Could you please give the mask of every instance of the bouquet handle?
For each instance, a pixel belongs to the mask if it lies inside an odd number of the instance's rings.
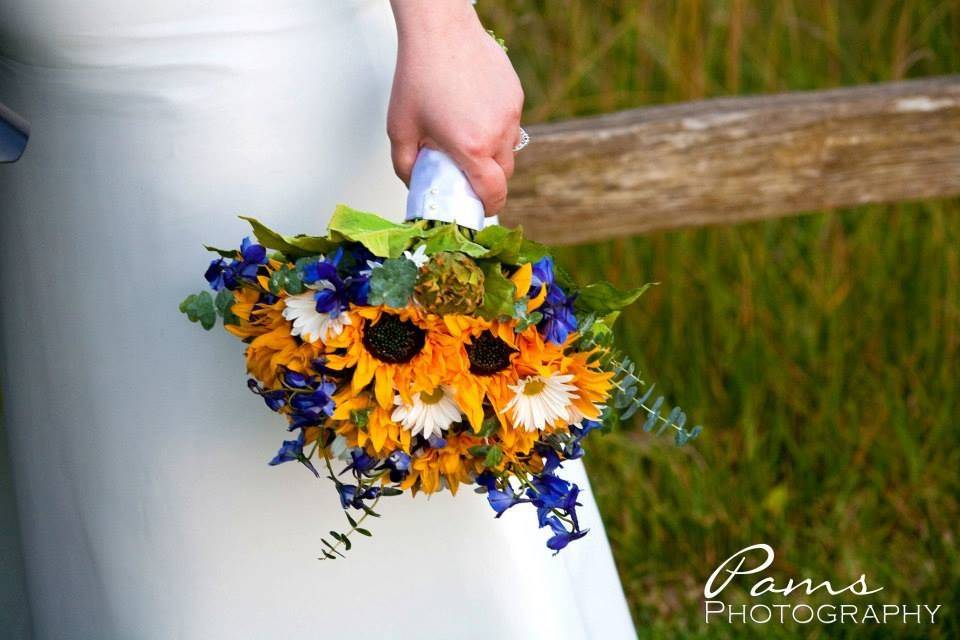
[[[471,186],[467,178],[450,156],[440,150],[424,147],[419,152],[412,171],[406,211],[406,220],[422,219],[456,223],[464,227],[476,230],[499,223],[496,216],[485,217],[483,204]]]

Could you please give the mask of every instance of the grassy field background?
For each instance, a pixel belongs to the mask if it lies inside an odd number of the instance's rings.
[[[960,200],[859,208],[734,226],[657,234],[562,250],[561,260],[576,266],[583,280],[601,276],[624,285],[654,280],[663,283],[621,320],[622,341],[650,378],[708,428],[701,440],[681,450],[630,428],[592,442],[587,462],[640,637],[960,637],[960,430]],[[705,97],[811,89],[960,72],[960,1],[756,1],[483,0],[477,7],[486,24],[506,39],[527,94],[527,123]],[[885,589],[874,602],[943,604],[936,627],[703,624],[702,585],[717,564],[740,547],[765,541],[777,549],[776,576],[848,582],[863,574]],[[723,599],[747,602],[742,589]]]

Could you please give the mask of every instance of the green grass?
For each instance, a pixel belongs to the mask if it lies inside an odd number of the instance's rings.
[[[629,429],[592,441],[587,461],[638,630],[643,637],[960,637],[960,430],[960,200],[864,207],[753,224],[658,234],[562,250],[560,260],[576,266],[583,280],[604,277],[623,285],[652,280],[661,282],[619,323],[624,346],[657,384],[708,428],[699,441],[681,449]],[[485,22],[507,41],[526,90],[528,123],[701,97],[819,88],[960,72],[960,3],[953,1],[801,1],[656,2],[483,0],[478,7]],[[702,624],[702,585],[717,563],[739,548],[763,541],[777,548],[776,576],[853,581],[862,573],[884,589],[878,602],[943,604],[937,627]]]

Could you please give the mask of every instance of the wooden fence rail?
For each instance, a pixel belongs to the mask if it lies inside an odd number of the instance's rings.
[[[531,237],[554,244],[569,244],[665,229],[737,222],[850,205],[944,197],[960,194],[960,75],[822,91],[712,100],[649,108],[530,127],[531,145],[519,155],[503,223],[524,225]]]

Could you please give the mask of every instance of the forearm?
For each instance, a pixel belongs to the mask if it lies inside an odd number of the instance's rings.
[[[517,142],[523,95],[519,81],[506,54],[484,29],[469,0],[391,0],[398,31],[398,57],[388,118],[388,130],[392,143],[392,156],[397,175],[407,182],[419,148],[427,145],[447,152],[466,175],[490,215],[502,209],[507,189],[506,181],[513,172],[513,145]]]

